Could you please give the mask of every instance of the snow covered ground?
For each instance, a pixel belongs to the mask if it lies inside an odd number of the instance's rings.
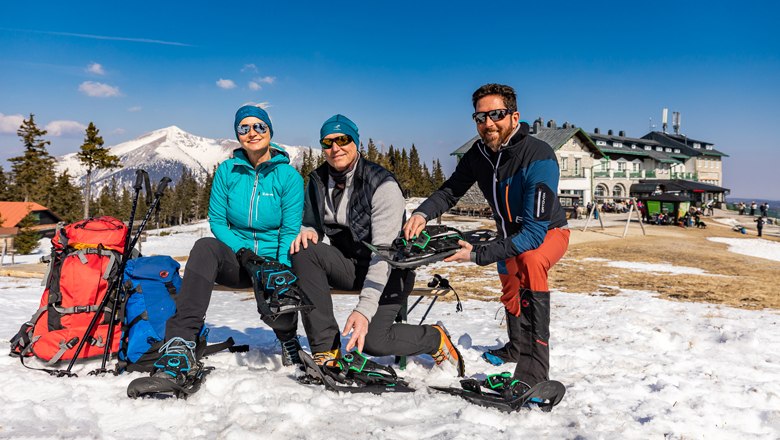
[[[685,439],[780,438],[780,314],[776,311],[749,311],[714,305],[665,301],[646,291],[622,290],[616,297],[552,292],[551,376],[569,387],[565,399],[551,414],[532,409],[508,415],[425,389],[427,385],[457,385],[453,367],[436,367],[429,356],[413,357],[403,375],[418,391],[412,394],[386,395],[343,395],[296,383],[294,369],[281,366],[280,352],[272,332],[262,324],[247,294],[215,292],[207,317],[214,342],[232,336],[239,342],[251,345],[248,353],[219,353],[206,361],[216,368],[198,393],[188,400],[132,400],[125,397],[126,385],[139,374],[99,377],[86,375],[99,364],[91,361],[77,366],[78,378],[57,378],[23,368],[15,357],[0,356],[0,438],[220,438],[244,440],[258,438],[370,438],[429,439],[471,438]],[[454,303],[437,303],[427,321],[443,320],[465,357],[467,375],[478,377],[508,369],[490,366],[479,359],[482,352],[506,342],[505,330],[494,317],[501,303],[464,300],[464,312],[456,314]],[[37,307],[41,292],[40,280],[0,278],[0,334],[10,338]],[[143,249],[146,254],[162,252],[185,256],[193,240],[206,233],[198,225],[163,236],[151,234]],[[357,298],[340,296],[334,299],[342,323]],[[780,259],[780,244],[761,254],[762,258]],[[423,310],[416,309],[409,321],[418,322]],[[660,267],[651,271],[674,272],[674,267]],[[391,357],[378,360],[390,364]]]

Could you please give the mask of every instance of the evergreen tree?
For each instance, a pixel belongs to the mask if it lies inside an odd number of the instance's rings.
[[[198,196],[200,201],[198,207],[199,208],[198,219],[203,219],[208,217],[208,212],[211,192],[211,188],[213,183],[214,175],[216,171],[216,166],[211,172],[207,174],[205,181],[200,187]]]
[[[111,182],[103,188],[98,198],[97,205],[97,212],[99,216],[107,216],[118,217],[120,214],[120,201],[117,181],[115,177],[112,177]]]
[[[32,228],[38,224],[38,217],[35,213],[31,212],[21,220],[18,225],[19,231],[14,240],[14,246],[18,254],[28,254],[37,248],[40,235]]]
[[[61,217],[66,223],[71,223],[81,219],[83,201],[80,189],[71,183],[71,178],[68,171],[66,170],[58,176],[52,191],[56,196],[52,198],[51,202],[47,207]]]
[[[102,137],[98,135],[99,131],[91,121],[86,129],[86,134],[81,149],[77,154],[77,158],[87,169],[85,185],[84,208],[84,218],[89,217],[89,203],[91,196],[92,173],[100,169],[107,169],[120,168],[119,157],[111,154],[108,149],[103,148],[104,141]]]
[[[304,180],[304,187],[308,185],[309,175],[316,167],[316,162],[314,158],[313,149],[309,148],[304,154],[302,163],[301,167],[299,171]]]
[[[432,176],[426,164],[423,163],[422,170],[422,174],[421,181],[418,187],[419,193],[414,195],[420,197],[428,197],[435,189],[433,186]]]
[[[359,153],[361,157],[365,158],[366,156],[366,150],[363,143],[361,141],[359,148]]]
[[[0,166],[0,201],[11,201],[11,196],[10,192],[9,187],[8,177],[4,171],[2,166]]]
[[[421,196],[424,194],[427,183],[424,179],[419,153],[414,144],[412,144],[409,155],[408,168],[409,190],[412,196]]]
[[[370,161],[377,163],[379,162],[379,158],[380,154],[376,146],[371,138],[369,138],[366,154],[366,158]]]
[[[12,169],[14,184],[14,198],[23,201],[34,201],[45,205],[50,202],[50,190],[55,180],[54,160],[49,154],[46,147],[51,142],[43,140],[42,136],[46,135],[47,131],[37,127],[34,121],[34,115],[30,114],[29,119],[24,120],[17,133],[25,147],[24,155],[8,159],[12,164]]]
[[[441,165],[440,160],[436,159],[433,165],[432,179],[433,189],[435,190],[441,187],[445,180],[445,177]]]

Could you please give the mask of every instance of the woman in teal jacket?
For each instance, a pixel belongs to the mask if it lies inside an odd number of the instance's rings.
[[[243,248],[249,249],[258,255],[271,258],[289,266],[289,246],[300,230],[303,207],[303,181],[300,175],[289,163],[289,157],[283,148],[271,142],[273,127],[266,111],[256,106],[243,106],[236,112],[234,129],[241,148],[235,150],[233,156],[219,165],[212,184],[209,209],[210,225],[215,238],[202,238],[196,242],[190,254],[180,292],[175,298],[177,310],[166,326],[166,343],[161,350],[162,356],[155,364],[157,370],[151,375],[172,381],[179,386],[186,382],[187,374],[195,362],[194,350],[199,333],[203,325],[215,282],[234,288],[252,287],[252,277],[242,266],[236,253]],[[274,319],[262,318],[273,329],[283,346],[283,362],[289,365],[297,359],[297,351],[300,347],[296,333],[296,314],[288,313]]]

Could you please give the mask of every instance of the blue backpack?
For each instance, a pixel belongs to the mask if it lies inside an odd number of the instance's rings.
[[[169,256],[152,256],[130,259],[126,264],[124,280],[124,290],[126,299],[119,356],[118,371],[151,371],[160,355],[157,350],[161,347],[165,340],[166,323],[176,310],[174,298],[178,293],[182,282],[179,272],[180,264]],[[197,354],[201,357],[227,348],[238,352],[231,337],[223,343],[206,346],[208,330],[205,324],[199,335]]]

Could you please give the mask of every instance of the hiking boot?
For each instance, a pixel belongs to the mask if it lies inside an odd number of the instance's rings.
[[[169,379],[181,387],[186,381],[187,376],[197,364],[194,352],[197,343],[178,337],[174,337],[165,343],[158,351],[163,354],[154,364],[155,370],[151,377],[159,377]]]
[[[463,359],[460,353],[451,340],[449,334],[441,321],[431,326],[440,333],[441,339],[440,345],[437,351],[432,354],[431,355],[438,366],[446,360],[453,364],[457,370],[458,377],[463,377],[465,373],[465,368]]]
[[[320,366],[335,366],[339,357],[339,349],[337,348],[329,351],[313,353],[312,357],[315,363]]]
[[[303,363],[298,353],[298,351],[302,349],[297,336],[296,336],[291,339],[286,341],[280,341],[281,346],[282,350],[282,362],[284,366],[303,365]]]
[[[494,366],[498,366],[502,365],[506,363],[515,362],[515,360],[510,357],[508,348],[509,344],[508,342],[505,346],[499,348],[486,351],[482,355],[482,359]]]

